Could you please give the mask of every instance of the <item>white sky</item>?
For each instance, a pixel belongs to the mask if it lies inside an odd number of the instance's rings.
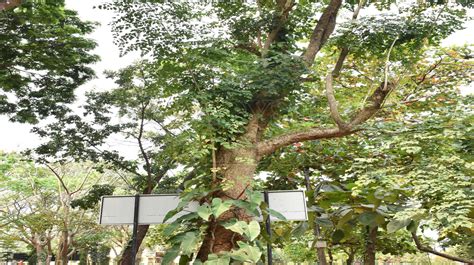
[[[106,89],[115,85],[111,81],[106,79],[102,73],[105,70],[116,70],[126,66],[139,58],[139,54],[130,54],[124,57],[120,57],[118,49],[112,42],[113,38],[110,26],[107,26],[112,19],[112,13],[105,10],[93,9],[93,6],[101,3],[103,1],[91,0],[66,0],[67,7],[78,11],[81,18],[87,20],[96,21],[102,24],[91,34],[87,37],[97,40],[98,46],[93,52],[101,57],[101,61],[92,66],[97,74],[97,78],[88,82],[78,89],[77,94],[79,96],[83,95],[85,91]],[[37,146],[39,140],[34,134],[30,133],[32,126],[30,125],[14,123],[9,122],[7,117],[0,115],[0,150],[7,151],[19,151]],[[455,44],[460,45],[467,43],[474,44],[474,38],[472,34],[474,31],[474,20],[471,20],[466,23],[466,29],[455,33],[443,42],[443,45],[451,45]],[[126,152],[130,151],[130,147],[119,148],[122,152]],[[474,16],[474,10],[470,10],[470,15]],[[471,86],[468,90],[474,90]],[[113,140],[110,144],[114,144]]]

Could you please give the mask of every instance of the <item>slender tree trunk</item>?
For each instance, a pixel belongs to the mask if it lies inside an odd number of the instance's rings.
[[[367,227],[367,236],[365,252],[364,259],[364,264],[367,265],[375,265],[376,263],[376,245],[377,233],[378,227],[376,226],[374,227]]]
[[[61,234],[59,242],[58,251],[56,255],[56,264],[59,265],[67,265],[68,263],[69,243],[69,235],[68,231],[62,231]]]
[[[128,244],[127,244],[119,261],[118,264],[123,265],[128,265],[135,264],[135,263],[132,259],[132,241],[130,240]],[[138,249],[141,245],[146,235],[149,228],[149,225],[140,225],[139,227],[138,225],[137,238],[137,247]]]
[[[43,247],[40,243],[37,243],[35,247],[36,255],[36,257],[37,265],[45,265],[46,263],[46,258],[47,260],[46,254]]]
[[[346,265],[352,265],[354,261],[355,255],[355,253],[354,252],[350,252],[348,255],[348,257],[346,261]]]
[[[332,265],[334,263],[334,259],[333,257],[331,248],[328,248],[329,263],[330,264]]]
[[[325,248],[323,247],[317,247],[317,249],[316,247],[317,253],[319,264],[324,265],[328,264],[327,263],[325,252]],[[316,228],[318,226],[315,226],[315,230]]]

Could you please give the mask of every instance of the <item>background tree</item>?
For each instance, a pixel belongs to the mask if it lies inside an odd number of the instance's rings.
[[[38,159],[49,161],[64,161],[71,159],[78,161],[88,161],[101,162],[97,165],[115,171],[128,186],[128,195],[132,192],[144,194],[159,192],[165,189],[175,191],[179,184],[179,177],[181,170],[175,170],[175,177],[169,176],[169,171],[176,168],[180,159],[177,155],[183,148],[180,144],[177,134],[167,120],[167,112],[161,112],[166,101],[163,95],[161,84],[166,76],[160,76],[155,72],[156,68],[145,61],[136,63],[116,72],[107,72],[108,77],[116,81],[117,87],[105,92],[92,92],[88,94],[88,101],[82,108],[85,114],[67,113],[48,126],[35,128],[35,132],[49,140],[34,151]],[[132,256],[132,243],[131,238],[122,253],[121,264],[130,264]],[[120,155],[119,151],[109,148],[108,141],[113,141],[122,147],[126,147],[129,154],[125,157]],[[138,231],[138,246],[142,242],[148,230],[149,225],[140,225]],[[170,178],[160,187],[160,180]],[[95,196],[91,201],[96,201],[100,198]],[[185,168],[182,173],[186,174],[189,170]]]
[[[73,199],[81,196],[89,190],[93,184],[100,184],[105,181],[110,181],[107,175],[98,173],[87,167],[70,164],[61,168],[56,165],[49,165],[49,169],[35,164],[18,155],[12,154],[1,154],[2,166],[1,170],[2,210],[0,217],[2,228],[0,238],[1,242],[15,242],[31,246],[35,251],[37,263],[48,264],[53,254],[56,254],[56,263],[67,264],[69,257],[77,251],[76,239],[92,232],[100,232],[101,228],[96,223],[95,212],[72,208],[70,203]]]
[[[36,123],[41,119],[51,115],[61,115],[68,110],[68,105],[75,100],[74,90],[94,76],[93,71],[88,65],[97,61],[98,57],[90,53],[96,46],[95,42],[83,36],[93,31],[94,24],[90,22],[84,22],[79,19],[76,12],[64,8],[64,1],[26,1],[22,4],[0,12],[0,62],[0,114],[8,114],[11,121]],[[11,1],[15,3],[19,1]]]

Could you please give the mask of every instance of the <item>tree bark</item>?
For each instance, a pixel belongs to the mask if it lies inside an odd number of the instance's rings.
[[[0,11],[8,10],[16,7],[20,5],[22,1],[20,0],[7,0],[4,2],[0,3]]]
[[[258,160],[256,144],[261,134],[261,130],[265,123],[262,123],[262,112],[253,114],[247,126],[246,133],[241,136],[239,140],[244,143],[247,143],[245,147],[233,149],[222,149],[217,152],[217,167],[224,183],[231,188],[227,190],[224,190],[214,195],[224,200],[233,199],[245,199],[245,190],[249,188],[257,167]],[[238,240],[243,239],[240,235],[224,228],[218,222],[235,218],[246,221],[250,221],[251,217],[247,215],[245,211],[237,209],[224,213],[216,220],[211,220],[203,242],[197,256],[202,262],[206,261],[209,254],[232,250]]]
[[[336,23],[336,19],[340,6],[341,8],[342,0],[331,0],[329,4],[323,12],[315,28],[314,29],[310,39],[310,42],[303,57],[305,61],[308,65],[312,65],[316,55],[322,47],[326,42],[334,30]]]
[[[348,255],[348,257],[346,261],[346,265],[352,265],[354,261],[355,253],[356,252],[350,252]]]
[[[36,261],[38,265],[45,265],[47,257],[45,256],[45,252],[43,247],[39,242],[35,247],[36,257]]]
[[[325,252],[325,248],[323,247],[318,247],[316,248],[317,252],[318,260],[321,265],[326,265],[327,263]],[[315,225],[314,229],[314,233],[316,233],[318,238],[319,238],[319,227],[316,223]]]
[[[238,137],[238,142],[245,146],[234,149],[219,148],[217,152],[215,170],[218,169],[220,178],[230,189],[222,191],[212,195],[224,199],[245,199],[245,190],[250,187],[257,165],[261,158],[274,152],[278,149],[300,141],[335,138],[349,135],[357,131],[356,126],[371,118],[380,108],[385,98],[393,88],[394,84],[385,82],[368,97],[366,104],[349,122],[335,128],[313,128],[303,131],[297,131],[275,137],[261,142],[263,133],[278,107],[278,100],[268,104],[268,99],[261,95],[255,95],[251,105],[251,116],[244,134]],[[216,220],[210,221],[204,240],[198,253],[197,258],[204,262],[210,253],[217,253],[223,251],[230,251],[241,237],[237,233],[227,230],[217,223],[234,218],[247,221],[251,218],[243,211],[233,210],[223,214]],[[341,6],[342,0],[331,0],[315,27],[308,46],[303,58],[307,66],[311,66],[316,55],[334,30],[338,11]],[[290,12],[292,1],[285,1],[286,12]],[[282,26],[271,29],[278,31]],[[263,47],[271,47],[270,42]],[[270,33],[268,40],[272,40]],[[280,22],[285,23],[285,18]],[[286,95],[280,95],[281,99]]]
[[[367,227],[367,235],[365,252],[364,257],[364,264],[367,265],[375,265],[376,263],[376,247],[377,233],[378,227],[376,226],[374,227]]]
[[[68,231],[62,231],[60,237],[59,242],[58,251],[56,255],[56,264],[61,265],[66,265],[68,264],[69,244],[69,235]]]
[[[132,259],[132,240],[130,240],[128,244],[127,244],[119,261],[118,264],[123,265],[128,265],[135,264],[135,263]],[[138,226],[137,235],[137,247],[138,249],[141,245],[146,235],[149,228],[149,225],[140,225]]]

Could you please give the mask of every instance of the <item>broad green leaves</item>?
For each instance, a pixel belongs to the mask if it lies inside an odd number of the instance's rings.
[[[233,222],[225,224],[224,225],[225,228],[237,233],[245,236],[251,241],[253,241],[259,236],[260,232],[260,226],[258,222],[256,221],[251,221],[248,223],[244,221],[233,221]]]
[[[387,225],[387,232],[389,233],[393,233],[397,231],[402,228],[407,227],[410,223],[411,225],[411,220],[409,219],[402,220],[392,219]]]

